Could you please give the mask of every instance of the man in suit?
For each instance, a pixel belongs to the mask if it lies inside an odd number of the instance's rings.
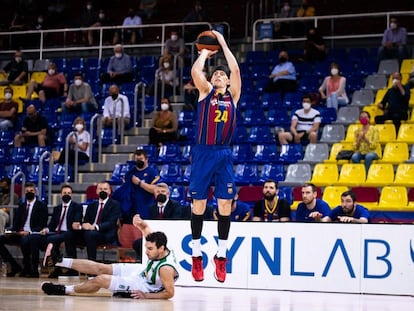
[[[29,240],[31,235],[37,235],[47,225],[48,215],[47,205],[36,198],[36,186],[32,183],[26,183],[24,186],[25,196],[25,200],[21,203],[19,205],[13,220],[13,226],[10,228],[12,233],[0,236],[0,254],[4,262],[8,262],[11,267],[11,271],[6,275],[12,277],[21,271],[20,276],[29,277],[39,277],[38,264],[38,256],[31,256],[31,252]],[[6,244],[20,244],[23,256],[23,272],[21,267],[11,255],[6,246]]]
[[[182,219],[183,209],[179,202],[175,201],[170,198],[170,192],[168,184],[164,183],[160,183],[155,185],[154,190],[154,195],[156,202],[150,206],[149,211],[149,218],[154,220],[159,219]],[[137,255],[137,259],[142,258],[142,239],[138,239],[133,242],[133,247]]]
[[[66,232],[80,229],[83,210],[81,205],[73,201],[72,200],[72,187],[68,184],[61,185],[61,191],[60,191],[62,203],[54,207],[52,216],[47,227],[43,228],[38,235],[33,235],[29,236],[31,252],[33,261],[39,260],[39,250],[45,250],[47,245],[50,243],[53,245],[55,250],[59,251],[60,245],[65,239]],[[60,268],[56,268],[49,276],[49,278],[55,278],[61,275],[77,275],[77,272],[69,270],[64,273]],[[67,257],[76,258],[76,249],[66,249]]]
[[[111,187],[109,183],[105,181],[102,181],[97,184],[97,188],[96,192],[99,197],[98,201],[93,202],[89,204],[86,210],[81,228],[82,232],[82,239],[86,246],[88,259],[92,260],[96,260],[97,246],[103,244],[117,244],[117,224],[122,215],[119,202],[116,201],[110,198],[111,192]],[[65,246],[74,249],[75,239],[70,240],[69,238],[65,238]]]

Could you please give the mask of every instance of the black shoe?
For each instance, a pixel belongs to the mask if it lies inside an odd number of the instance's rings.
[[[20,272],[19,276],[22,277],[28,277],[30,275],[30,271],[26,270],[27,269],[22,269],[24,270]]]
[[[55,246],[51,243],[49,243],[46,249],[45,254],[43,261],[43,266],[46,267],[51,267],[55,266],[55,264],[62,261],[62,256],[53,249],[54,247]]]
[[[113,297],[122,298],[132,298],[131,293],[130,291],[114,291],[113,293]]]
[[[48,295],[65,295],[65,286],[63,285],[55,284],[48,282],[44,282],[43,284],[42,282],[41,288],[45,294],[46,293]]]
[[[19,267],[17,268],[12,268],[12,270],[5,275],[8,277],[13,277],[17,274],[21,272],[22,269]]]

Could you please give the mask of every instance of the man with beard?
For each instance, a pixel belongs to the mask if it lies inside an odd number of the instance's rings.
[[[366,208],[361,205],[357,204],[356,196],[354,192],[350,191],[346,191],[341,194],[341,204],[333,209],[329,214],[329,215],[322,218],[322,222],[330,222],[353,223],[368,223],[370,217],[369,212]]]
[[[285,222],[290,221],[291,217],[291,210],[289,202],[286,199],[277,197],[279,192],[277,183],[273,180],[266,180],[264,184],[263,189],[264,199],[257,201],[254,206],[253,211],[253,221],[278,222]]]
[[[126,174],[124,178],[124,182],[113,194],[112,198],[120,202],[122,210],[122,217],[123,223],[132,223],[132,217],[136,214],[140,214],[144,219],[148,219],[150,217],[149,210],[154,201],[154,188],[160,177],[158,172],[153,168],[149,166],[148,153],[143,149],[137,149],[134,154],[135,165]]]
[[[329,215],[331,210],[329,206],[326,202],[322,200],[317,198],[317,187],[311,183],[307,183],[302,186],[302,202],[298,205],[296,213],[296,221],[301,222],[314,222],[318,219],[319,220],[324,217]]]

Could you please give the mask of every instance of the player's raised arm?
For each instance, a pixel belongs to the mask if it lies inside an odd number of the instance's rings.
[[[144,237],[145,237],[152,232],[152,230],[149,226],[147,222],[142,219],[139,214],[136,214],[133,218],[133,225],[139,229],[140,229]]]

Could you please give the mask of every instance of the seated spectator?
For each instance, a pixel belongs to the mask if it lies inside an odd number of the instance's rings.
[[[0,235],[4,234],[4,233],[6,226],[9,222],[10,217],[9,216],[9,212],[10,212],[8,207],[10,204],[18,206],[18,197],[16,193],[13,193],[13,198],[11,198],[10,193],[11,183],[11,179],[7,177],[2,177],[0,180],[0,208]]]
[[[111,85],[109,89],[109,96],[105,100],[103,110],[103,123],[104,127],[112,127],[115,121],[119,133],[121,131],[121,127],[127,128],[130,123],[130,109],[128,97],[124,95],[119,93],[119,87],[116,85]]]
[[[0,255],[3,261],[10,264],[11,270],[7,274],[8,277],[13,277],[20,272],[20,277],[39,278],[39,263],[38,258],[32,256],[30,246],[29,239],[31,232],[38,232],[45,227],[46,227],[48,219],[48,209],[46,204],[41,201],[36,197],[37,193],[35,184],[31,183],[27,183],[24,185],[25,201],[21,202],[15,212],[12,228],[10,228],[11,234],[4,235],[0,235]],[[16,245],[16,244],[20,246],[23,256],[23,270],[17,261],[10,253],[6,246],[7,245]]]
[[[164,183],[157,183],[154,188],[154,193],[155,203],[150,206],[149,211],[149,219],[157,220],[164,219],[171,220],[178,219],[182,219],[183,208],[180,203],[170,198],[170,190],[168,184]],[[137,254],[137,258],[142,258],[142,239],[138,239],[133,242],[133,248]]]
[[[48,122],[46,118],[39,113],[34,105],[29,105],[26,109],[26,117],[23,122],[21,132],[17,133],[14,139],[14,147],[20,147],[24,144],[25,145],[37,145],[41,147],[46,146],[48,135]]]
[[[162,97],[169,97],[174,94],[174,90],[178,85],[178,79],[176,73],[173,69],[173,63],[172,59],[169,55],[167,56],[162,56],[159,62],[163,65],[158,69],[157,76],[157,80],[153,82],[150,86],[147,91],[147,95],[155,96],[155,85],[157,82],[157,96]]]
[[[97,185],[96,193],[99,197],[99,199],[89,204],[88,205],[81,225],[82,230],[72,232],[78,237],[70,239],[66,239],[65,244],[71,249],[75,248],[76,242],[82,241],[85,244],[87,252],[87,256],[89,260],[96,260],[97,248],[98,245],[107,244],[116,244],[117,238],[118,221],[121,219],[121,211],[120,204],[115,200],[111,198],[112,189],[109,183],[105,181],[101,181]]]
[[[39,30],[44,30],[48,28],[46,23],[45,20],[44,16],[45,15],[39,14],[36,19],[34,24],[32,25],[32,29]],[[44,35],[46,35],[45,33]]]
[[[284,22],[275,22],[274,25],[274,38],[282,38],[291,37],[292,35],[293,29],[292,24],[286,21],[282,21]],[[291,6],[290,1],[283,1],[280,10],[278,14],[278,18],[286,18],[295,17],[295,13],[293,8]]]
[[[27,24],[25,14],[24,16],[23,12],[17,11],[15,12],[14,13],[13,18],[10,24],[9,31],[23,31],[27,29]]]
[[[14,59],[7,63],[6,65],[0,72],[7,75],[7,79],[0,81],[0,85],[9,85],[7,84],[21,85],[26,84],[28,79],[28,64],[23,58],[23,54],[21,50],[16,50],[15,52]]]
[[[374,126],[370,126],[370,114],[366,111],[361,111],[359,120],[362,125],[362,128],[355,131],[354,152],[351,159],[352,163],[360,163],[361,159],[365,161],[366,174],[368,172],[369,168],[373,161],[379,159],[379,157],[376,151],[377,145],[379,141],[379,136],[378,129]]]
[[[278,133],[278,140],[281,145],[291,142],[298,144],[309,140],[310,143],[317,143],[318,137],[318,133],[321,120],[320,114],[318,110],[311,108],[311,99],[309,95],[303,95],[302,100],[302,104],[303,108],[295,111],[293,115],[290,128],[290,132],[282,132],[284,131]]]
[[[380,109],[384,110],[384,114],[375,117],[375,124],[384,124],[386,120],[390,120],[394,123],[397,134],[402,120],[408,120],[408,112],[410,96],[410,90],[409,85],[403,85],[401,81],[403,76],[398,72],[392,73],[393,83],[392,87],[388,89],[383,98],[378,105]]]
[[[296,17],[310,17],[315,16],[316,12],[316,10],[314,6],[310,4],[308,0],[302,0],[301,4],[297,10],[296,15]],[[311,27],[313,25],[313,21],[302,21],[304,22],[300,22],[295,25],[296,27],[295,33],[300,36],[301,36],[306,33],[307,29]]]
[[[177,57],[177,61],[175,69],[176,68],[183,68],[184,64],[185,48],[185,44],[183,38],[180,38],[177,30],[172,30],[170,34],[170,38],[166,40],[164,48],[164,54],[163,52],[164,57],[169,55],[172,59],[174,65],[174,58]],[[162,58],[160,58],[160,61],[159,66],[162,67]]]
[[[354,223],[368,223],[370,218],[368,209],[367,209],[361,205],[357,204],[357,201],[355,193],[351,191],[346,191],[341,194],[341,205],[336,207],[331,211],[329,215],[322,218],[321,221],[324,222],[331,222]]]
[[[118,42],[121,37],[121,42],[125,43],[134,44],[143,39],[142,28],[126,28],[119,31],[115,32],[114,38],[114,42]],[[122,25],[126,27],[138,26],[142,25],[142,21],[141,17],[137,14],[133,8],[129,8],[127,15],[124,19]]]
[[[14,128],[16,124],[18,116],[17,117],[18,111],[18,103],[12,99],[13,95],[13,90],[12,88],[8,86],[4,88],[4,99],[0,104],[0,130],[5,130]]]
[[[306,39],[304,49],[304,57],[306,61],[321,61],[325,60],[327,55],[326,46],[325,42],[323,38],[320,34],[318,29],[314,27],[310,27],[307,31]]]
[[[264,89],[265,92],[293,92],[297,90],[296,70],[292,62],[288,61],[288,53],[285,51],[281,51],[279,54],[279,63],[273,68],[271,73],[268,77],[271,79]]]
[[[239,200],[239,197],[237,193],[231,203],[231,209],[230,220],[233,221],[243,222],[252,220],[251,219],[252,213],[249,204],[246,203]]]
[[[46,227],[42,228],[38,234],[33,234],[29,235],[29,241],[31,252],[35,262],[39,260],[39,251],[41,250],[45,251],[48,244],[52,243],[58,251],[61,243],[65,241],[65,235],[70,233],[74,230],[78,230],[81,225],[83,209],[81,205],[72,200],[72,187],[68,184],[62,184],[60,191],[60,197],[61,203],[53,207],[53,213]],[[54,271],[49,274],[48,278],[56,278],[60,275],[71,276],[76,276],[79,274],[75,271],[70,269],[65,271],[59,267],[55,267]],[[66,257],[76,258],[76,250],[72,250],[66,249]]]
[[[326,77],[323,82],[319,89],[319,92],[323,100],[326,100],[326,107],[333,107],[337,111],[339,106],[344,106],[348,104],[349,100],[346,93],[346,78],[340,75],[340,70],[339,65],[333,62],[330,66],[330,71],[331,75]]]
[[[140,2],[140,6],[139,8],[142,15],[146,20],[151,20],[154,16],[158,14],[158,1],[156,0],[141,0]]]
[[[154,188],[160,177],[158,171],[149,165],[148,156],[147,152],[143,149],[137,149],[134,153],[134,158],[135,164],[126,174],[124,178],[124,183],[114,192],[113,197],[121,203],[123,219],[123,223],[132,223],[132,219],[135,214],[145,215],[145,218],[149,218],[149,209],[154,200]]]
[[[273,180],[266,180],[263,187],[263,192],[264,198],[256,202],[253,209],[253,216],[252,221],[279,222],[285,222],[290,221],[291,217],[291,208],[289,203],[286,199],[277,197],[279,192],[277,183]]]
[[[83,77],[82,73],[74,73],[74,81],[69,87],[69,91],[65,102],[62,106],[62,112],[65,113],[70,112],[83,113],[94,112],[98,110],[98,106],[91,88],[89,84],[83,81]]]
[[[70,149],[68,151],[68,163],[73,166],[75,163],[76,142],[77,144],[78,151],[77,153],[78,157],[78,161],[83,162],[88,162],[90,155],[90,141],[91,141],[89,132],[86,129],[86,125],[84,119],[80,117],[77,117],[74,122],[74,127],[76,131],[77,141],[74,133],[73,132],[69,138],[69,145]],[[59,158],[56,163],[64,164],[66,155],[65,156],[66,150],[63,150],[60,154]]]
[[[327,202],[317,198],[317,187],[311,183],[307,183],[302,186],[302,202],[297,206],[296,217],[296,221],[301,222],[315,222],[315,219],[320,219],[324,217],[329,215],[331,210]]]
[[[384,59],[391,59],[398,58],[400,63],[401,63],[403,59],[407,57],[407,46],[406,48],[407,40],[407,32],[406,28],[400,26],[397,17],[391,17],[390,22],[390,27],[385,30],[383,36],[382,40],[382,44],[378,51],[378,60],[379,62]]]
[[[183,23],[209,22],[210,20],[207,12],[202,5],[202,1],[198,0],[194,2],[194,6],[188,14],[184,16]],[[191,26],[186,26],[185,29],[184,38],[186,42],[191,42],[197,39],[198,34],[205,30],[209,29],[209,25],[193,25]]]
[[[47,74],[44,79],[40,84],[33,80],[30,81],[27,91],[26,99],[27,101],[31,100],[33,92],[38,93],[40,101],[43,103],[45,103],[47,99],[56,98],[62,96],[67,96],[68,88],[67,82],[65,77],[62,73],[58,73],[56,69],[56,65],[51,62],[48,65],[48,70]]]
[[[130,56],[124,52],[123,46],[120,44],[116,44],[114,47],[114,55],[110,58],[107,69],[107,72],[101,75],[101,83],[115,83],[120,84],[133,81],[132,64]]]
[[[178,121],[177,114],[173,110],[172,106],[167,98],[163,98],[161,101],[160,110],[155,111],[152,120],[152,126],[149,131],[149,143],[155,145],[160,146],[166,143],[170,143],[176,141],[177,137]]]
[[[84,9],[80,15],[80,27],[84,28],[88,27],[92,27],[96,22],[98,20],[98,16],[97,12],[93,9],[93,5],[92,1],[87,1],[85,6]],[[93,44],[93,30],[82,31],[83,39],[84,43],[87,39],[87,44],[90,46],[94,45]],[[86,34],[86,39],[85,37]]]

